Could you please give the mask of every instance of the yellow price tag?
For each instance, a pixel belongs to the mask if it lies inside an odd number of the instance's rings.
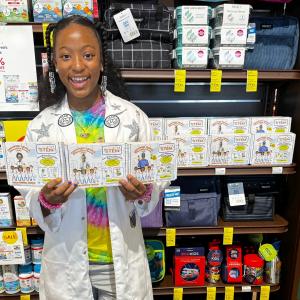
[[[166,246],[169,247],[175,246],[176,240],[176,229],[174,228],[167,228],[166,231]]]
[[[27,246],[28,244],[27,234],[27,230],[26,227],[19,227],[15,229],[21,231],[22,235],[23,242],[24,246]]]
[[[224,227],[223,241],[223,245],[232,245],[233,239],[233,227]]]
[[[174,88],[174,92],[185,92],[186,82],[186,70],[174,70],[175,79]]]
[[[215,300],[216,298],[216,287],[207,287],[207,295],[206,300]]]
[[[269,300],[270,292],[270,286],[261,286],[260,296],[260,300]]]
[[[44,47],[47,47],[46,36],[46,31],[49,24],[50,23],[42,23],[43,37],[44,43]],[[51,47],[53,47],[53,30],[50,35],[50,39]]]
[[[225,300],[234,300],[234,286],[226,286],[225,289]]]
[[[20,300],[30,300],[30,295],[21,295],[20,298]]]
[[[247,70],[247,79],[246,92],[257,92],[258,78],[258,71],[256,70]]]
[[[210,88],[210,92],[221,92],[222,80],[222,70],[211,70],[211,77]]]
[[[183,298],[183,288],[174,288],[173,299],[174,300],[182,300]]]
[[[3,232],[2,238],[4,242],[11,245],[17,242],[18,238],[18,233],[17,235],[16,231],[7,231]]]

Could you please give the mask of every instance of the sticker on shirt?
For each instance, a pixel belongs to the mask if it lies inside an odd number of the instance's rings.
[[[64,114],[60,116],[58,120],[58,125],[61,127],[66,127],[72,124],[73,123],[73,119],[72,115],[68,114]]]
[[[131,211],[129,215],[130,223],[131,228],[135,228],[136,226],[136,213],[135,209]]]
[[[105,118],[105,122],[104,123],[106,127],[113,128],[117,127],[120,123],[120,120],[118,116],[116,115],[110,115]]]

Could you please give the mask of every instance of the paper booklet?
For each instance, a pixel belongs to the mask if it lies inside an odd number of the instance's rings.
[[[81,187],[118,186],[120,179],[124,179],[129,174],[131,174],[144,183],[150,183],[156,181],[166,181],[175,180],[177,176],[177,149],[176,142],[168,141],[160,141],[162,142],[134,143],[73,144],[65,145],[62,143],[34,143],[12,142],[4,143],[5,155],[8,183],[15,186],[42,186],[50,180],[58,177],[76,183]]]

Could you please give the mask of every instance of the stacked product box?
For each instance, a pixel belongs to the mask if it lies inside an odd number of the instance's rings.
[[[208,64],[208,60],[210,51],[209,47],[211,36],[211,27],[208,25],[212,15],[212,9],[207,6],[181,6],[176,8],[175,15],[177,22],[177,27],[175,31],[176,47],[174,54],[174,58],[176,58],[176,67],[183,68],[206,68]]]
[[[15,196],[14,199],[14,205],[15,209],[16,221],[17,226],[23,226],[28,227],[26,226],[31,226],[31,219],[29,214],[29,210],[27,206],[26,207],[26,202],[24,198],[21,196]]]
[[[164,140],[164,119],[162,118],[150,118],[149,121],[150,121],[150,125],[152,129],[153,140],[156,141],[160,141]]]
[[[13,215],[11,203],[11,198],[9,193],[0,193],[0,226],[3,227],[8,227],[13,226]]]
[[[214,19],[213,40],[212,45],[213,43],[212,55],[213,53],[214,66],[217,68],[242,69],[244,65],[248,31],[248,25],[250,12],[252,8],[250,5],[242,4],[223,4],[216,7],[213,15]]]
[[[28,5],[27,0],[1,0],[0,3],[0,22],[6,23],[7,22],[27,22],[29,21],[28,10]]]
[[[63,17],[67,17],[73,15],[80,15],[86,17],[91,20],[93,20],[93,0],[86,0],[88,1],[80,0],[62,0],[63,13]]]
[[[62,17],[62,4],[61,0],[32,0],[34,22],[42,22],[40,23],[47,22],[51,23],[55,22],[58,22]]]
[[[165,118],[165,126],[164,130],[166,139],[171,140],[176,140],[178,147],[178,167],[199,167],[208,165],[208,147],[207,124],[207,118]]]

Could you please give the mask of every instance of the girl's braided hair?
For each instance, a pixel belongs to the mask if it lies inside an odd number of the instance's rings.
[[[47,48],[47,55],[49,70],[45,78],[39,82],[39,94],[38,99],[41,110],[52,105],[60,105],[63,100],[66,93],[66,89],[55,70],[55,67],[53,61],[53,50],[55,49],[56,37],[59,32],[71,24],[78,24],[89,28],[93,30],[99,42],[102,56],[103,70],[99,79],[99,86],[101,83],[103,75],[107,77],[106,88],[112,93],[124,99],[129,100],[124,83],[119,70],[115,68],[108,54],[107,47],[107,34],[104,25],[100,23],[95,23],[95,24],[85,17],[77,15],[71,16],[61,20],[57,23],[48,25],[45,36]],[[50,37],[53,31],[53,48],[51,48]]]

